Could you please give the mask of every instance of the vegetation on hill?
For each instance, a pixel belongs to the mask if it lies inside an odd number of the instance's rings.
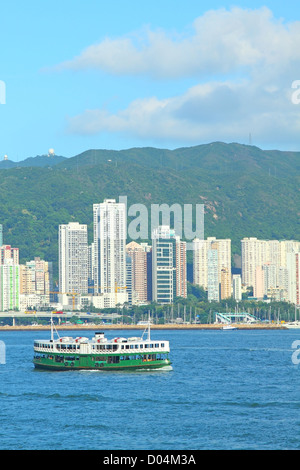
[[[20,258],[22,262],[38,256],[54,263],[56,274],[58,253],[57,242],[59,224],[75,221],[88,225],[90,242],[92,238],[92,205],[108,198],[128,197],[128,206],[137,203],[144,204],[150,212],[150,204],[205,204],[205,237],[212,236],[232,238],[232,253],[240,254],[240,240],[247,236],[274,239],[299,239],[299,152],[262,151],[256,147],[234,144],[217,143],[173,150],[146,148],[138,148],[120,151],[90,150],[51,166],[36,166],[34,158],[31,166],[0,170],[0,218],[4,231],[4,242],[20,248]]]

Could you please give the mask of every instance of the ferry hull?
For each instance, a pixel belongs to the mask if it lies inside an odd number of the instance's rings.
[[[113,371],[130,370],[153,369],[157,369],[165,367],[171,365],[171,361],[169,359],[159,360],[125,360],[126,364],[114,363],[109,364],[108,362],[98,363],[90,358],[81,358],[77,361],[72,361],[66,360],[61,363],[57,363],[52,359],[34,359],[33,363],[36,369],[51,370],[55,371],[78,370],[92,370]],[[81,363],[85,361],[85,364]]]

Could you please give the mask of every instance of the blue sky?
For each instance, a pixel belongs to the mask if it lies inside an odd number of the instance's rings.
[[[6,153],[11,160],[18,161],[28,157],[47,153],[49,148],[54,148],[57,154],[69,157],[91,148],[119,149],[149,146],[168,148],[191,146],[214,141],[249,143],[249,134],[253,144],[263,148],[300,150],[300,106],[292,101],[292,82],[300,79],[300,7],[293,1],[251,1],[227,2],[187,0],[153,0],[149,2],[116,0],[58,1],[12,1],[0,7],[1,40],[0,53],[0,81],[5,84],[5,104],[0,104],[0,161]]]

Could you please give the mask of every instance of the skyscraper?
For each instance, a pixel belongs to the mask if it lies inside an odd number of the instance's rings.
[[[132,296],[133,303],[143,303],[147,302],[147,278],[148,280],[147,271],[147,253],[142,245],[140,245],[134,241],[133,241],[126,245],[126,250],[127,254],[132,260]]]
[[[88,249],[87,226],[76,222],[59,226],[59,291],[63,293],[72,292],[79,294],[86,294],[88,291]]]
[[[187,270],[186,249],[186,242],[181,240],[179,236],[176,236],[176,292],[176,296],[186,298],[187,296]]]
[[[175,231],[168,226],[160,226],[152,233],[152,284],[153,300],[159,303],[172,303],[176,296],[187,297],[186,262],[186,243],[181,241],[180,237],[176,236]]]
[[[233,287],[233,298],[237,301],[241,301],[242,299],[241,280],[241,276],[236,274],[237,275],[233,275],[232,283]]]
[[[118,203],[113,199],[105,199],[103,203],[93,205],[94,236],[93,255],[93,279],[95,288],[95,292],[108,294],[112,294],[116,297],[117,303],[123,303],[127,300],[126,289],[126,233],[127,231],[126,208],[124,203]]]
[[[218,249],[209,249],[207,252],[207,279],[208,301],[214,301],[219,302],[220,298],[220,294],[218,266]]]
[[[286,283],[282,274],[288,263],[288,255],[291,253],[299,252],[300,248],[300,242],[293,240],[285,240],[281,241],[275,240],[261,240],[253,237],[251,238],[245,238],[241,241],[242,261],[242,283],[247,287],[252,286],[261,295],[262,289],[265,295],[268,290],[281,289],[286,291]],[[260,269],[264,269],[264,280],[261,274]],[[265,283],[263,288],[258,284]]]
[[[19,281],[20,266],[17,264],[15,264],[12,258],[7,258],[0,266],[0,311],[18,310],[20,301],[20,279]]]
[[[193,280],[194,284],[201,286],[206,290],[208,289],[208,251],[211,249],[218,251],[218,282],[221,283],[221,273],[222,269],[227,269],[230,276],[231,276],[231,239],[218,239],[214,237],[208,237],[207,240],[194,239],[193,244]]]
[[[300,305],[300,252],[292,252],[287,254],[287,259],[288,281],[288,301],[296,305]]]
[[[171,230],[169,226],[161,226],[153,231],[152,236],[152,278],[153,300],[159,303],[165,303],[169,304],[172,303],[176,295],[176,242],[174,230]]]
[[[222,268],[221,273],[221,286],[220,288],[221,300],[227,299],[231,297],[231,273],[229,273],[228,268]]]

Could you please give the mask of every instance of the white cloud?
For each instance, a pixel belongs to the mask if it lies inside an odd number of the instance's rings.
[[[300,77],[300,22],[296,21],[286,24],[281,20],[276,20],[269,9],[263,8],[256,10],[233,8],[210,11],[195,20],[190,34],[170,35],[163,31],[152,31],[146,29],[137,34],[123,38],[107,39],[84,50],[78,57],[61,64],[62,68],[85,70],[91,68],[98,69],[114,75],[148,76],[162,80],[188,77],[204,82],[188,89],[180,95],[159,99],[155,97],[134,99],[125,109],[113,113],[102,109],[87,110],[69,120],[69,131],[78,134],[90,135],[104,132],[123,133],[142,139],[150,139],[195,142],[206,140],[233,140],[244,139],[251,132],[261,143],[281,139],[282,143],[297,142],[300,129],[300,108],[291,103],[291,83]]]
[[[261,141],[269,142],[281,135],[287,144],[290,139],[299,134],[300,116],[300,109],[291,103],[288,93],[284,93],[280,90],[257,88],[251,82],[243,82],[238,84],[229,82],[215,82],[193,87],[181,96],[160,100],[154,97],[134,100],[127,108],[116,113],[96,109],[87,111],[69,120],[69,131],[76,134],[89,135],[107,132],[131,135],[141,139],[155,138],[159,141],[165,140],[198,142],[204,140],[235,140],[247,138],[250,132]]]
[[[271,11],[265,7],[256,10],[244,9],[236,7],[230,10],[222,9],[209,11],[194,21],[190,35],[172,35],[160,30],[152,31],[146,28],[139,32],[122,38],[113,39],[107,38],[98,44],[89,46],[78,56],[61,64],[60,68],[77,69],[98,69],[111,74],[122,75],[148,75],[156,78],[195,77],[209,74],[231,73],[244,67],[248,68],[274,66],[294,60],[299,60],[300,22],[285,24],[281,21],[274,19]]]

